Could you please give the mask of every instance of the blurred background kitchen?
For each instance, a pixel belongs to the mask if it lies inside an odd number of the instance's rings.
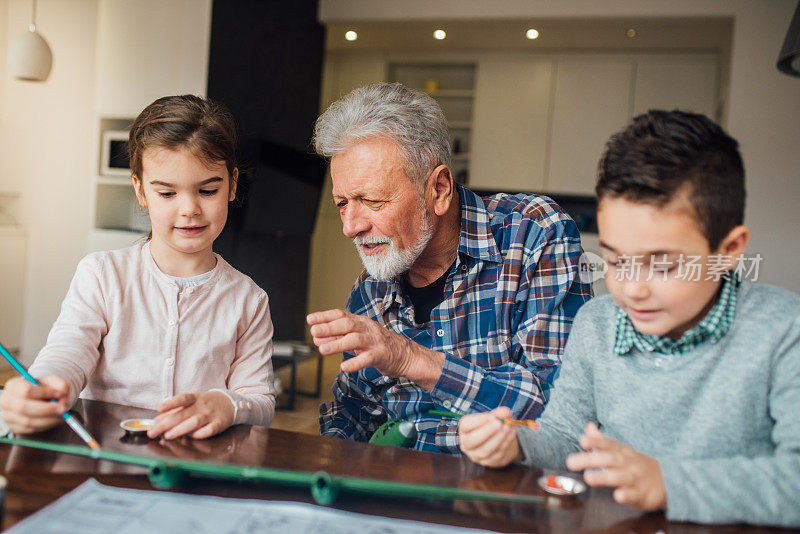
[[[302,341],[306,336],[304,316],[309,311],[343,306],[361,266],[351,242],[342,236],[338,213],[332,203],[326,163],[314,156],[309,144],[315,117],[340,95],[374,81],[398,81],[431,94],[441,103],[450,124],[456,178],[477,191],[539,192],[554,196],[580,224],[586,250],[597,250],[593,189],[596,165],[605,140],[637,114],[655,107],[703,112],[721,123],[740,142],[746,168],[748,193],[746,221],[754,235],[749,253],[762,255],[757,280],[800,291],[796,265],[800,217],[800,79],[781,73],[775,66],[798,2],[794,0],[403,0],[135,0],[0,0],[0,340],[29,365],[44,343],[79,259],[89,251],[130,246],[148,232],[146,215],[136,207],[124,154],[124,133],[140,110],[159,96],[188,92],[222,100],[236,115],[240,133],[244,201],[232,209],[227,227],[215,249],[269,292],[278,341]],[[19,43],[33,24],[53,57],[44,81],[19,80]],[[317,397],[303,398],[276,419],[277,425],[314,432]],[[299,357],[297,388],[314,392],[319,378],[316,359]],[[340,359],[332,356],[323,362],[320,397],[326,399]],[[285,390],[291,387],[291,364],[278,372]],[[296,345],[283,345],[289,363],[300,354]]]

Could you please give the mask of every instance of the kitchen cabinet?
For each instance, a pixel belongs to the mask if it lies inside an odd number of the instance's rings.
[[[549,163],[544,191],[571,194],[593,194],[598,159],[609,136],[625,126],[630,117],[630,109],[633,63],[629,58],[610,56],[586,55],[560,57],[557,62],[553,100],[553,119],[549,137]]]
[[[644,113],[651,109],[679,109],[704,114],[718,122],[722,117],[719,103],[719,59],[715,54],[683,54],[647,55],[636,58],[635,91],[633,97],[633,116]]]
[[[453,144],[457,145],[453,158],[454,174],[463,177],[468,172],[465,184],[476,189],[537,192],[576,195],[593,195],[598,160],[610,135],[624,127],[633,117],[650,109],[681,109],[705,114],[719,122],[722,112],[720,93],[720,55],[714,52],[580,53],[554,51],[537,53],[499,52],[438,56],[405,54],[400,57],[387,53],[343,54],[332,58],[326,63],[328,86],[326,105],[357,86],[381,80],[399,81],[417,89],[426,90],[439,101],[448,119]]]
[[[471,173],[468,185],[475,188],[492,189],[496,188],[520,191],[537,191],[545,189],[551,88],[554,61],[550,59],[535,59],[517,56],[513,57],[491,56],[482,58],[478,63],[471,157]]]
[[[397,62],[389,65],[389,80],[399,82],[414,89],[425,92],[437,100],[447,119],[452,151],[452,171],[457,182],[464,183],[470,182],[471,162],[470,149],[472,145],[473,112],[475,65],[469,62],[425,63],[413,63]]]

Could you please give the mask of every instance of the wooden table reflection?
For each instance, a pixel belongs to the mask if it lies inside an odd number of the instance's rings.
[[[90,431],[106,449],[148,456],[206,460],[221,463],[244,464],[312,472],[323,470],[331,474],[502,492],[512,492],[545,496],[536,483],[541,470],[514,466],[501,470],[484,469],[464,458],[374,445],[286,431],[240,425],[208,440],[183,439],[168,441],[128,437],[118,424],[125,418],[153,416],[152,411],[93,401],[84,401],[78,411]],[[579,498],[548,497],[544,504],[513,504],[492,502],[424,500],[341,493],[332,507],[354,512],[507,532],[573,533],[578,532],[637,533],[665,533],[762,532],[766,529],[743,526],[708,526],[668,522],[662,514],[644,514],[614,503],[607,489],[592,489]],[[0,445],[0,464],[8,481],[3,527],[7,528],[51,502],[91,477],[109,485],[150,490],[145,468],[14,446]],[[217,480],[191,477],[181,492],[229,497],[313,502],[309,489],[260,483]],[[64,424],[58,428],[30,437],[63,443],[82,444]]]

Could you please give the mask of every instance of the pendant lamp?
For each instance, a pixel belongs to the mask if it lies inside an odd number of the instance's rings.
[[[777,65],[778,69],[786,74],[798,77],[800,77],[800,3],[799,1],[790,24],[784,43],[780,52],[779,59]]]
[[[52,52],[47,42],[36,30],[35,24],[37,0],[33,0],[32,17],[28,31],[14,40],[9,47],[7,59],[10,71],[15,78],[26,81],[44,81],[48,78],[52,65]]]

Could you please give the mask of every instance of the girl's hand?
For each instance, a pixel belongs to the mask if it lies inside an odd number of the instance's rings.
[[[460,440],[460,449],[474,462],[488,467],[499,468],[521,459],[521,455],[515,429],[511,426],[503,424],[498,418],[511,418],[511,410],[505,406],[486,413],[474,414],[465,416],[460,420],[458,432]]]
[[[11,431],[18,434],[23,434],[37,432],[55,426],[61,420],[61,416],[68,408],[66,404],[69,393],[69,385],[61,378],[55,375],[50,375],[39,379],[40,385],[36,386],[21,377],[15,377],[7,380],[3,394],[0,398],[0,414],[3,420]],[[58,402],[49,402],[53,398]]]
[[[588,423],[580,442],[581,447],[590,452],[570,454],[566,461],[567,467],[574,471],[584,470],[584,481],[591,486],[607,486],[616,488],[613,493],[615,501],[646,511],[666,509],[666,492],[659,464],[656,460],[605,436],[594,423]]]
[[[158,407],[159,415],[155,417],[156,424],[148,431],[148,437],[154,438],[162,434],[165,439],[172,439],[185,435],[189,435],[193,438],[200,439],[208,438],[225,430],[232,424],[235,412],[233,404],[224,393],[217,391],[209,391],[198,393],[188,393],[177,395],[161,403]]]

